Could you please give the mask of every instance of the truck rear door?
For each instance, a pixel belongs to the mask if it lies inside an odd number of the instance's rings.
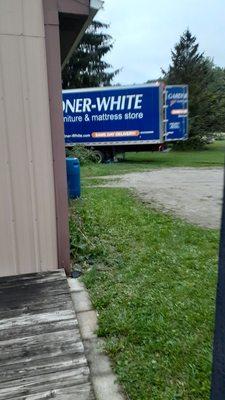
[[[165,113],[165,120],[164,118],[165,126],[165,132],[164,134],[165,138],[165,142],[180,141],[187,140],[188,136],[188,85],[169,85],[165,87],[165,101],[164,105]]]

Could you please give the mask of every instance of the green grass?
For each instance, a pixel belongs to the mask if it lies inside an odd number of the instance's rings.
[[[217,270],[218,232],[196,227],[165,214],[159,213],[142,204],[124,189],[103,189],[97,188],[84,190],[83,200],[71,202],[71,221],[70,225],[73,255],[86,269],[84,280],[89,290],[93,304],[99,313],[99,335],[105,338],[107,351],[111,358],[119,380],[131,400],[205,400],[209,398],[211,362],[211,348],[213,329],[215,290]]]
[[[225,145],[225,141],[217,141],[212,144],[207,146],[206,150],[198,151],[172,151],[168,153],[156,152],[126,153],[126,160],[118,163],[106,164],[98,165],[94,164],[83,166],[81,170],[83,177],[108,175],[147,170],[154,168],[169,167],[208,167],[223,166],[224,162]]]

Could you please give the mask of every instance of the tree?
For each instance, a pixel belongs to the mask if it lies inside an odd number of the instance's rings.
[[[210,59],[205,57],[203,53],[199,52],[199,45],[196,41],[196,37],[187,29],[181,37],[179,43],[176,44],[174,49],[172,52],[172,62],[167,72],[163,70],[164,78],[167,84],[189,84],[189,124],[190,128],[189,137],[189,143],[194,147],[202,146],[203,138],[212,130],[212,110],[208,93],[209,86],[213,77],[213,63]]]
[[[211,83],[209,85],[208,90],[211,107],[211,111],[212,117],[211,119],[212,123],[212,131],[217,132],[225,132],[225,68],[215,67],[213,69],[213,75]]]
[[[113,78],[118,74],[119,70],[112,71],[112,66],[105,61],[104,60],[104,56],[109,52],[110,52],[113,46],[112,37],[104,31],[108,29],[109,25],[94,20],[91,25],[85,33],[81,42],[73,54],[69,62],[64,68],[62,76],[62,84],[64,89],[73,88],[104,86],[110,85]]]

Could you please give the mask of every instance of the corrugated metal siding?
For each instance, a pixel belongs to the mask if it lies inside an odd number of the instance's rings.
[[[0,93],[1,97],[0,108],[0,247],[0,276],[48,270],[57,268],[57,244],[52,149],[49,110],[48,88],[42,0],[0,0]]]

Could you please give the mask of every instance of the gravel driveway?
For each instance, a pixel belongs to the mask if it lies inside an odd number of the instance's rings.
[[[190,222],[204,227],[213,228],[219,228],[220,224],[222,199],[223,177],[223,168],[167,168],[148,172],[132,173],[119,176],[111,176],[103,177],[113,181],[104,185],[104,187],[114,187],[133,188],[142,200],[152,204],[157,208],[165,211],[169,211],[182,218]]]

